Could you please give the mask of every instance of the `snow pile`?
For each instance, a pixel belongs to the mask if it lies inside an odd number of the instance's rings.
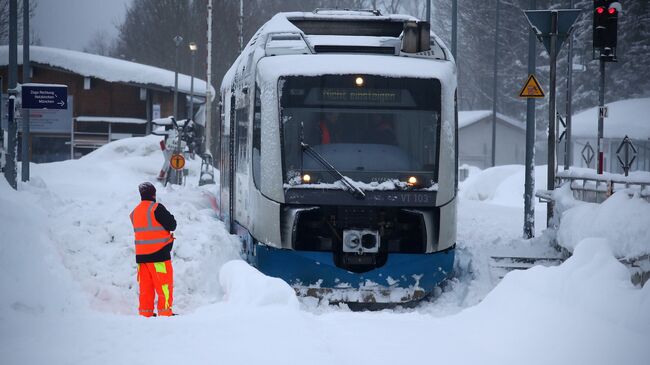
[[[650,254],[650,204],[635,193],[630,195],[628,191],[622,190],[617,192],[600,204],[583,202],[575,200],[568,186],[558,190],[555,195],[562,207],[567,208],[562,212],[558,234],[559,244],[571,250],[575,249],[579,242],[590,237],[601,237],[606,239],[615,255],[620,258],[634,258],[646,254]]]
[[[519,363],[523,358],[528,363],[548,364],[553,363],[625,364],[642,363],[647,356],[647,344],[650,338],[650,286],[646,285],[643,289],[635,289],[631,283],[627,269],[614,258],[610,248],[603,239],[586,239],[577,245],[573,256],[559,267],[547,267],[538,266],[526,271],[513,271],[477,306],[459,314],[456,319],[461,325],[450,332],[463,336],[470,348],[491,352],[481,363],[496,363],[498,359],[506,363]],[[480,328],[473,329],[471,322],[480,323]]]
[[[6,364],[133,364],[146,359],[157,364],[276,364],[304,363],[306,358],[313,364],[351,363],[378,364],[417,363],[432,356],[442,363],[489,364],[638,364],[647,362],[650,333],[650,284],[640,289],[631,285],[628,270],[614,258],[611,238],[577,239],[574,255],[559,267],[540,267],[509,273],[487,297],[477,296],[484,288],[478,272],[461,274],[437,301],[416,309],[357,313],[333,307],[319,308],[318,314],[300,310],[293,290],[281,280],[266,277],[236,258],[238,243],[213,216],[204,197],[216,187],[195,187],[198,161],[188,161],[191,171],[188,186],[158,187],[158,197],[180,221],[174,253],[177,306],[183,315],[170,318],[141,318],[134,315],[137,304],[132,235],[128,214],[138,201],[137,183],[153,178],[163,161],[155,137],[117,141],[80,160],[31,166],[34,177],[16,192],[0,181],[0,336],[0,359]],[[520,208],[460,199],[459,257],[478,259],[483,245],[508,245],[521,231]],[[492,185],[490,201],[501,201],[497,192],[518,172],[485,174],[486,182],[475,181],[476,186]],[[619,236],[649,237],[626,226],[612,226]],[[613,196],[606,203],[628,207],[634,198]],[[650,217],[646,210],[634,209],[638,217]]]
[[[49,229],[48,238],[61,254],[61,260],[91,299],[92,308],[114,312],[134,314],[137,303],[136,265],[133,243],[133,230],[128,216],[140,200],[137,187],[143,181],[155,181],[163,160],[159,145],[160,137],[151,136],[121,140],[108,144],[79,160],[32,165],[32,181],[20,188],[33,196],[49,215],[40,223]],[[237,256],[236,241],[223,231],[221,222],[215,218],[206,195],[214,193],[215,186],[197,187],[200,161],[188,159],[189,170],[188,187],[164,186],[156,182],[158,201],[166,206],[178,222],[173,253],[175,276],[175,310],[182,312],[193,310],[199,306],[219,300],[222,291],[218,281],[219,266]]]
[[[460,186],[460,197],[465,199],[472,200],[486,201],[495,204],[516,207],[523,207],[525,168],[523,165],[504,165],[490,168],[477,172],[471,174]],[[535,189],[545,188],[546,182],[546,165],[535,166]]]
[[[45,315],[59,315],[65,312],[76,311],[83,311],[88,305],[78,286],[62,264],[59,249],[48,241],[48,214],[33,196],[26,200],[24,195],[11,189],[4,176],[0,176],[0,293],[0,323],[16,313],[23,313]]]
[[[294,291],[286,282],[280,279],[266,276],[261,273],[243,261],[239,260],[233,260],[222,266],[219,277],[221,285],[224,291],[224,301],[228,304],[239,306],[258,306],[279,305],[286,306],[297,309],[299,304]]]

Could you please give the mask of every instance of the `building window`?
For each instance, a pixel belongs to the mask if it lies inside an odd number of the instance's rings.
[[[91,78],[89,77],[84,77],[84,90],[90,90],[91,86]]]

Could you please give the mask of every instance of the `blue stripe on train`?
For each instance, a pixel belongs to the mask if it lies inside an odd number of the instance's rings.
[[[264,274],[282,279],[291,284],[304,285],[316,284],[321,281],[320,288],[331,288],[346,283],[352,287],[357,288],[368,281],[384,286],[396,286],[406,288],[417,285],[428,293],[443,281],[450,276],[453,269],[454,257],[454,247],[446,251],[427,254],[414,254],[390,253],[385,266],[360,274],[347,271],[338,267],[334,264],[332,252],[300,251],[274,248],[261,244],[255,243],[254,255],[245,255],[249,262]]]

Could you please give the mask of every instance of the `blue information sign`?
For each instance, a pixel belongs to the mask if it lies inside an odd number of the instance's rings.
[[[67,85],[43,84],[33,84],[27,83],[22,85],[22,108],[27,109],[68,109],[67,96]]]

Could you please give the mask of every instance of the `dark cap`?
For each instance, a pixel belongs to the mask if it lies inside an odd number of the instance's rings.
[[[153,200],[156,194],[156,189],[152,183],[148,182],[143,182],[138,187],[140,195],[142,200]]]

